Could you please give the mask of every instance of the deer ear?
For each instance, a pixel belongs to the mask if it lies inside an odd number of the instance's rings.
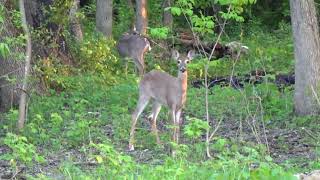
[[[180,54],[177,50],[172,50],[171,54],[172,52],[172,58],[176,60],[179,58]]]
[[[187,58],[188,56],[189,60],[192,60],[194,58],[196,54],[194,50],[190,50],[188,53]]]

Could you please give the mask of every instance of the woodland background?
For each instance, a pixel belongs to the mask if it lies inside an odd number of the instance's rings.
[[[293,0],[128,0],[0,0],[0,179],[295,179],[294,174],[320,169],[320,140],[318,84],[320,77],[320,43],[318,21],[319,1],[307,0],[303,1]],[[136,150],[132,152],[127,151],[132,112],[135,108],[138,96],[138,83],[140,79],[134,71],[134,63],[129,63],[129,71],[125,73],[124,60],[117,52],[116,43],[123,33],[132,31],[134,27],[151,42],[152,50],[145,54],[146,72],[155,69],[160,69],[175,76],[177,72],[176,62],[171,59],[171,49],[178,49],[181,53],[204,46],[206,51],[199,50],[200,56],[192,61],[188,67],[189,81],[187,102],[183,112],[182,136],[180,144],[172,144],[170,136],[172,127],[167,110],[161,111],[157,121],[164,146],[156,146],[155,138],[150,132],[150,125],[147,115],[151,108],[147,108],[138,122],[136,136]],[[226,55],[220,48],[233,41],[237,41],[250,48],[248,53],[233,57]],[[177,150],[177,157],[171,157],[170,146]],[[212,50],[214,56],[208,59]]]

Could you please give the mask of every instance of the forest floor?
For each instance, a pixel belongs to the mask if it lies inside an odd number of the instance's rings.
[[[236,141],[241,145],[242,142],[256,144],[262,143],[267,146],[273,161],[279,164],[293,164],[299,168],[303,168],[308,166],[308,162],[316,160],[317,156],[311,139],[314,138],[312,130],[308,128],[290,129],[283,129],[275,127],[259,127],[261,132],[255,132],[251,129],[252,125],[241,125],[239,122],[231,121],[221,123],[215,135],[221,138],[232,139]],[[20,179],[26,179],[26,174],[34,176],[40,173],[55,179],[64,179],[64,177],[59,171],[59,167],[64,163],[72,159],[73,165],[89,170],[97,165],[97,163],[88,159],[85,153],[78,148],[66,149],[62,149],[56,152],[48,153],[47,147],[38,147],[39,152],[47,153],[46,159],[47,163],[43,164],[36,164],[32,167],[18,166],[13,170],[8,161],[0,160],[0,179],[9,179],[13,177]],[[156,162],[155,158],[160,151],[149,149],[143,149],[139,148],[132,152],[128,152],[123,147],[118,147],[120,152],[121,151],[133,157],[137,162],[146,164],[151,163],[161,164],[164,161],[159,158]],[[107,125],[101,128],[107,136],[112,134],[113,128]],[[9,147],[4,146],[0,146],[0,154],[10,153]],[[150,128],[148,121],[145,117],[144,119],[142,128]],[[159,123],[160,131],[165,131],[164,125],[160,120]],[[182,144],[186,140],[182,138]]]

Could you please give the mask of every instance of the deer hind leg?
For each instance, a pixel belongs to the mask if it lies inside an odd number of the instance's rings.
[[[125,64],[125,74],[127,78],[128,72],[128,61],[130,60],[126,59]]]
[[[154,101],[154,103],[152,109],[152,115],[151,113],[152,119],[152,131],[153,133],[156,137],[157,144],[161,144],[160,137],[159,139],[158,131],[156,123],[157,118],[159,113],[161,109],[161,104],[158,102]]]
[[[138,58],[134,58],[134,62],[136,67],[138,70],[140,76],[142,76],[144,73],[144,62],[142,58],[142,60]]]
[[[137,106],[135,110],[132,115],[132,122],[130,134],[129,147],[128,147],[130,151],[134,150],[134,140],[135,128],[137,121],[137,120],[144,109],[148,103],[150,98],[149,96],[140,95]]]

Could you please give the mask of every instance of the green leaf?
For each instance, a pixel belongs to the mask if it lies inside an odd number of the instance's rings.
[[[177,7],[171,7],[171,13],[174,15],[180,16],[181,14],[181,9]]]
[[[9,55],[10,51],[8,44],[4,43],[0,43],[0,56],[5,57],[7,57]]]
[[[100,156],[96,156],[96,159],[99,164],[101,164],[103,162],[103,158]]]

